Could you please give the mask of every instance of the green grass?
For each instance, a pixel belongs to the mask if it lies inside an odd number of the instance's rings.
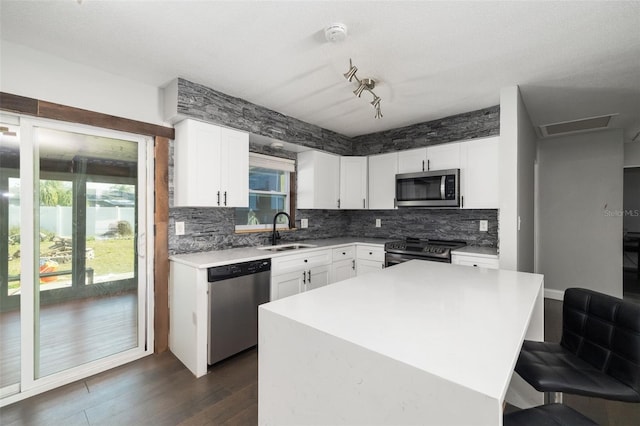
[[[122,273],[133,272],[135,256],[134,246],[135,240],[132,238],[117,238],[119,239],[96,240],[91,240],[87,242],[87,248],[92,248],[94,251],[94,259],[87,259],[86,266],[94,269],[94,277],[109,274],[118,274]],[[7,263],[9,263],[9,275],[12,276],[20,274],[20,258],[15,257]],[[42,241],[40,247],[40,252],[42,257],[46,257],[47,253],[50,252],[51,241]],[[9,244],[9,252],[12,256],[16,251],[20,250],[20,244]],[[59,263],[58,270],[71,270],[71,262],[65,263]],[[9,289],[14,289],[20,286],[19,281],[9,281]]]

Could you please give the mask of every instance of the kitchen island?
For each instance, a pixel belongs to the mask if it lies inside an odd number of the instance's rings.
[[[406,424],[502,425],[502,405],[506,398],[520,406],[542,403],[542,395],[524,387],[513,371],[523,339],[543,340],[543,279],[541,275],[414,260],[378,272],[358,277],[259,306],[259,424],[401,425]]]

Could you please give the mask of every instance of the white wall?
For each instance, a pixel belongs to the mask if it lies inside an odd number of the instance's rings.
[[[518,166],[517,187],[517,208],[519,224],[518,235],[518,257],[517,270],[524,272],[534,272],[535,246],[534,228],[535,218],[535,166],[537,159],[537,153],[538,137],[531,122],[530,118],[519,92],[518,93],[518,145],[517,162]]]
[[[539,140],[539,242],[538,251],[540,271],[545,277],[545,288],[562,292],[566,289],[575,286],[591,289],[622,298],[623,279],[622,274],[622,215],[617,213],[623,210],[623,134],[621,130],[607,130],[603,131]]]
[[[52,55],[2,40],[0,52],[0,91],[116,116],[156,124],[165,124],[162,115],[162,93],[159,88],[107,73],[101,70],[74,63]]]
[[[530,272],[534,271],[534,172],[537,138],[517,86],[502,88],[500,95],[500,116],[499,187],[500,195],[499,226],[500,268]]]
[[[633,142],[629,143],[624,143],[624,163],[625,167],[640,167],[640,142]]]

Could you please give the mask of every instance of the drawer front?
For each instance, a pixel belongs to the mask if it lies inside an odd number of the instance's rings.
[[[293,271],[314,267],[314,266],[327,265],[331,264],[331,256],[332,254],[330,249],[320,250],[272,258],[272,275],[276,275]]]
[[[472,256],[452,255],[452,263],[460,265],[485,268],[490,269],[499,269],[499,263],[498,259],[494,259]]]
[[[344,246],[346,247],[334,248],[332,252],[333,262],[339,261],[345,259],[351,259],[355,258],[355,246]]]
[[[380,262],[384,262],[385,258],[385,252],[383,247],[378,246],[374,246],[358,245],[357,248],[357,258],[364,260],[372,260]]]

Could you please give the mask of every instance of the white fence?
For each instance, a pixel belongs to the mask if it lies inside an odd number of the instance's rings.
[[[100,237],[112,230],[116,229],[117,222],[123,220],[129,222],[132,230],[134,230],[135,218],[135,207],[97,207],[87,207],[87,220],[86,229],[87,237]],[[51,232],[58,236],[66,236],[70,237],[73,235],[72,212],[72,207],[62,207],[58,206],[52,207],[44,206],[40,208],[40,227],[41,231]],[[9,205],[9,227],[20,227],[20,206]]]

